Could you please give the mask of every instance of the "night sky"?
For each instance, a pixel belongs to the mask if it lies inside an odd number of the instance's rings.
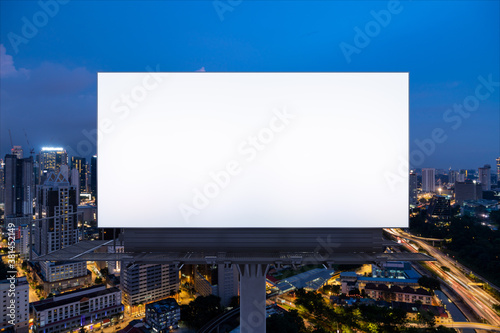
[[[428,142],[435,128],[442,128],[448,139],[434,146],[415,167],[460,168],[476,168],[485,164],[494,164],[494,159],[500,155],[500,18],[499,1],[413,1],[396,4],[384,1],[198,1],[71,1],[54,7],[54,0],[41,0],[51,5],[44,10],[37,1],[0,1],[0,47],[1,63],[0,156],[9,153],[9,128],[15,145],[22,145],[27,156],[28,147],[23,129],[37,152],[44,146],[62,146],[71,151],[96,128],[96,73],[100,71],[146,71],[150,68],[161,71],[195,71],[203,68],[207,71],[330,71],[334,72],[359,71],[410,71],[410,153],[421,150],[415,141]],[[138,158],[141,152],[131,152],[131,158]],[[95,147],[86,157],[95,153]]]

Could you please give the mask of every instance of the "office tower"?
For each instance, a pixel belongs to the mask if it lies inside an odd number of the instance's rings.
[[[97,157],[95,154],[91,159],[91,167],[90,165],[91,173],[90,175],[91,179],[91,183],[90,187],[92,197],[95,198],[97,197]]]
[[[431,192],[435,192],[435,169],[433,168],[423,168],[422,171],[422,191],[426,193]]]
[[[409,176],[410,185],[409,186],[409,204],[412,205],[416,205],[417,203],[417,174],[413,172],[411,172]]]
[[[77,195],[75,186],[71,186],[66,178],[64,177],[63,172],[55,173],[50,171],[44,184],[39,186],[37,210],[38,219],[33,230],[34,236],[34,249],[33,254],[38,256],[48,254],[79,242],[77,210]],[[40,262],[41,270],[44,281],[51,283],[58,281],[82,277],[87,275],[86,262]],[[73,287],[77,283],[82,283],[79,281],[73,283]]]
[[[8,279],[2,280],[0,282],[0,325],[5,324],[1,331],[11,332],[24,333],[29,333],[29,286],[26,277],[17,277],[14,280],[15,289],[11,287],[12,280]],[[9,331],[8,324],[13,318],[14,320],[14,325],[12,325],[13,331]],[[14,311],[9,307],[12,303],[14,305]],[[15,314],[15,318],[10,317],[11,313]],[[11,289],[16,290],[13,293]]]
[[[88,192],[87,186],[87,168],[86,159],[82,157],[72,157],[71,160],[71,169],[77,169],[78,171],[80,184],[79,185],[80,193]]]
[[[81,327],[85,328],[85,332],[92,330],[96,330],[105,325],[110,323],[110,319],[116,322],[123,311],[123,306],[121,302],[121,292],[117,287],[107,288],[103,285],[99,285],[51,297],[44,301],[32,304],[33,314],[33,333],[52,333],[79,332]]]
[[[4,181],[5,183],[4,174],[4,169],[5,163],[4,165],[3,159],[0,159],[0,204],[6,203],[5,202],[5,190]]]
[[[53,172],[58,173],[60,169],[61,165],[67,165],[67,155],[66,151],[62,148],[58,147],[43,147],[40,153],[40,172],[41,176],[40,183],[43,184],[49,172]]]
[[[462,205],[465,200],[477,200],[482,199],[482,188],[481,184],[480,184],[475,181],[468,181],[464,182],[455,182],[455,202]]]
[[[478,168],[478,175],[479,173],[478,179],[481,184],[482,188],[483,191],[487,191],[491,190],[491,166],[487,164],[482,167],[483,168]]]
[[[33,161],[32,157],[20,159],[15,155],[6,155],[4,168],[5,204],[4,214],[6,223],[15,223],[16,227],[22,224],[27,224],[33,215],[33,199],[35,189],[33,179]]]
[[[16,156],[18,159],[22,159],[23,157],[23,150],[21,146],[13,146],[11,150],[11,154]]]
[[[179,272],[175,265],[161,264],[141,264],[123,263],[121,273],[121,286],[123,294],[123,302],[128,313],[134,313],[138,311],[138,305],[146,302],[150,302],[174,295],[179,290]]]

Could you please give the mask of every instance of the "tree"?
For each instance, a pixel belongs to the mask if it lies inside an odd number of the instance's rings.
[[[103,280],[101,279],[103,278],[97,277],[95,279],[95,284],[102,284]]]
[[[195,329],[200,329],[204,325],[214,318],[223,313],[223,309],[220,303],[220,297],[213,295],[207,296],[201,296],[190,302],[189,305],[181,305],[181,316],[182,320],[189,326]]]
[[[417,319],[421,324],[426,326],[430,328],[432,328],[436,325],[434,315],[429,311],[425,311],[421,310],[417,315]]]
[[[266,323],[266,329],[268,332],[279,333],[303,333],[307,332],[303,319],[299,316],[297,310],[291,310],[290,312],[286,312],[282,314],[274,314],[267,318]]]
[[[431,277],[423,276],[421,277],[420,277],[418,281],[419,285],[425,288],[427,288],[431,290],[437,290],[440,288],[440,284],[439,280],[436,279]]]

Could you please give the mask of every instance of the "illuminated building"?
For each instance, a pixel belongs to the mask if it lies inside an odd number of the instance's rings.
[[[77,197],[76,188],[70,185],[67,179],[64,177],[63,172],[55,173],[51,172],[43,185],[39,187],[37,210],[38,217],[33,231],[34,235],[34,245],[33,254],[38,256],[48,254],[79,242],[77,210]],[[44,281],[51,283],[58,281],[71,279],[88,275],[85,261],[79,262],[40,262],[41,270]],[[76,287],[76,285],[71,285],[71,287]]]
[[[163,300],[152,303],[146,304],[145,316],[145,320],[146,324],[150,326],[155,332],[163,333],[167,333],[172,329],[178,328],[178,323],[180,320],[180,308],[177,302],[172,298],[168,298]]]
[[[424,193],[435,192],[435,169],[433,168],[423,168],[422,171],[422,190]]]
[[[97,194],[97,156],[95,155],[91,157],[90,176],[90,190],[93,198],[96,198]]]
[[[163,264],[126,264],[124,263],[121,268],[121,286],[123,293],[123,301],[126,306],[130,307],[132,313],[139,311],[135,308],[141,304],[151,302],[174,295],[179,290],[179,272],[175,265]]]
[[[15,300],[14,307],[15,305],[15,332],[20,333],[28,333],[29,327],[28,328],[29,320],[29,286],[26,277],[17,277],[15,280],[15,291],[12,298],[9,296],[11,287],[11,280],[0,280],[0,304],[3,306],[0,306],[0,331],[3,331],[4,327],[7,331],[8,323],[12,318],[8,315],[12,312],[8,306],[12,300]]]
[[[86,159],[81,157],[72,157],[71,160],[71,169],[75,169],[78,171],[79,179],[79,183],[80,193],[87,192],[88,190],[88,184],[87,180],[88,166],[86,163]]]
[[[23,150],[21,146],[13,146],[13,148],[11,150],[11,154],[16,156],[18,159],[22,159],[23,157]]]
[[[497,181],[500,186],[500,158],[499,156],[496,160],[497,170]]]
[[[106,285],[99,285],[59,295],[38,302],[32,303],[33,313],[33,333],[42,333],[49,332],[54,333],[71,332],[79,329],[83,326],[87,330],[99,328],[113,317],[119,317],[123,311],[123,306],[121,303],[121,291],[115,287],[106,289]]]
[[[58,147],[43,147],[40,153],[40,167],[41,177],[40,182],[43,183],[45,179],[49,172],[53,172],[58,173],[60,169],[61,165],[67,165],[67,155],[66,151],[62,148]]]

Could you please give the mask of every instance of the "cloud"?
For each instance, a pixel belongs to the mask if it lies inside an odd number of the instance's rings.
[[[0,129],[1,137],[0,156],[9,149],[6,143],[10,141],[6,135],[7,129],[11,129],[14,141],[18,144],[24,144],[23,128],[29,133],[30,141],[37,152],[42,145],[48,144],[64,146],[77,143],[82,139],[82,129],[91,130],[96,127],[96,111],[97,100],[96,93],[97,75],[95,71],[91,71],[84,67],[69,67],[63,64],[48,62],[44,62],[28,70],[15,67],[12,57],[6,54],[2,48],[2,62],[0,111]],[[22,73],[29,73],[29,75],[22,75]]]
[[[29,76],[29,71],[23,68],[17,69],[14,64],[13,57],[7,54],[5,46],[2,44],[0,44],[0,78],[16,77],[20,75]]]
[[[201,67],[200,69],[196,70],[196,72],[206,72],[205,67]]]

